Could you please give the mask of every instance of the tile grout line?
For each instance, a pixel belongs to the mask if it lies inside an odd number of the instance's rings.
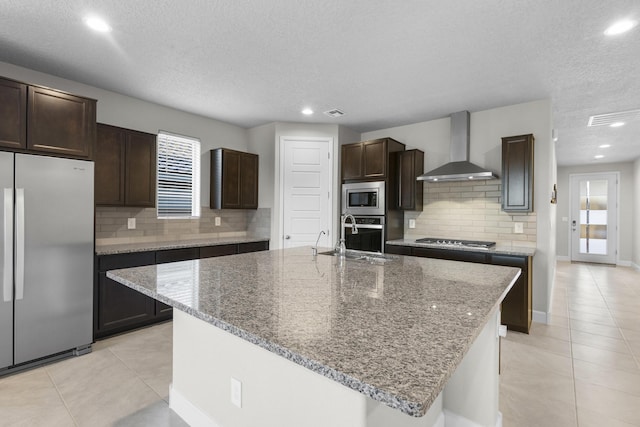
[[[607,310],[620,334],[621,335],[629,353],[633,359],[635,363],[637,368],[640,369],[640,360],[632,349],[621,327],[620,327],[616,318],[613,314],[606,297],[605,297],[600,288],[598,281],[591,270],[591,267],[587,267],[595,283],[599,293],[600,293],[607,308]],[[618,268],[617,266],[614,268]]]
[[[159,397],[161,400],[166,402],[164,399],[164,397],[160,396],[158,392],[152,387],[142,378],[141,378],[139,374],[136,370],[131,367],[114,352],[112,351],[110,347],[106,348],[128,369],[135,374],[136,378],[140,380],[143,384]]]
[[[63,395],[53,377],[50,373],[49,371],[49,367],[45,365],[45,371],[50,379],[56,390],[61,400],[73,422],[76,427],[79,427],[79,425],[76,419],[76,418],[70,409]]]
[[[574,408],[576,420],[576,426],[580,427],[580,422],[578,408],[578,404],[576,384],[575,365],[574,361],[573,346],[572,330],[571,319],[572,319],[570,310],[569,309],[569,301],[568,290],[565,288],[564,290],[568,320],[568,329],[570,346],[571,364],[572,380],[574,399]]]

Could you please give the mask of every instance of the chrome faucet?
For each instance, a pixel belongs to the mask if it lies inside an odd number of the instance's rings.
[[[352,214],[349,213],[341,215],[341,232],[340,239],[336,245],[336,252],[342,255],[346,254],[345,237],[345,230],[346,220],[349,219],[351,220],[352,228],[352,234],[358,234],[358,231],[355,217]]]
[[[318,235],[318,237],[316,242],[315,247],[312,247],[312,255],[315,256],[317,255],[317,251],[319,239],[320,239],[322,235],[326,234],[324,230],[321,230]]]

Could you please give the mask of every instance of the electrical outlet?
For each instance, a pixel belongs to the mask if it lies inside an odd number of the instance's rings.
[[[518,234],[522,234],[523,232],[523,223],[519,222],[515,222],[517,223],[514,223],[514,233]]]
[[[215,217],[214,224],[215,222],[215,226],[220,226],[221,224],[221,218],[219,217]]]
[[[136,218],[128,218],[127,223],[127,228],[131,230],[134,229],[136,229]]]
[[[414,229],[416,226],[416,224],[415,219],[409,219],[409,227],[410,229]]]
[[[238,379],[231,377],[231,403],[240,408],[242,407],[242,383]]]

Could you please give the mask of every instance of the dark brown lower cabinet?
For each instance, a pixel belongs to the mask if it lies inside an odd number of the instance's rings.
[[[96,272],[94,296],[94,340],[99,339],[166,320],[172,319],[172,307],[106,277],[106,272],[109,270],[159,264],[180,261],[219,256],[260,251],[269,249],[269,241],[261,241],[203,247],[195,247],[133,253],[97,256],[96,264]]]
[[[155,264],[155,251],[137,253],[100,256],[95,264],[98,269],[97,273],[96,288],[94,294],[94,339],[104,337],[149,324],[155,322],[155,300],[106,277],[106,271],[113,269],[135,267]]]
[[[508,329],[525,333],[529,333],[532,319],[532,257],[528,256],[506,255],[492,253],[418,247],[392,245],[388,245],[384,248],[386,253],[460,261],[497,265],[519,267],[522,271],[520,276],[503,301],[501,308],[501,323],[506,325]]]

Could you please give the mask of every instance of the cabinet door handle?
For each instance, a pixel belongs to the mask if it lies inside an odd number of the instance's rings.
[[[285,239],[288,240],[292,237],[289,235],[285,235]]]
[[[15,299],[19,300],[23,299],[24,293],[24,261],[25,233],[25,227],[24,218],[25,214],[24,193],[24,189],[20,189],[16,188],[16,217],[15,221],[16,247],[16,265],[15,274],[16,292]]]
[[[4,204],[3,205],[3,234],[4,238],[3,247],[3,279],[3,298],[4,302],[8,302],[12,300],[13,259],[13,188],[4,188],[3,195]]]

